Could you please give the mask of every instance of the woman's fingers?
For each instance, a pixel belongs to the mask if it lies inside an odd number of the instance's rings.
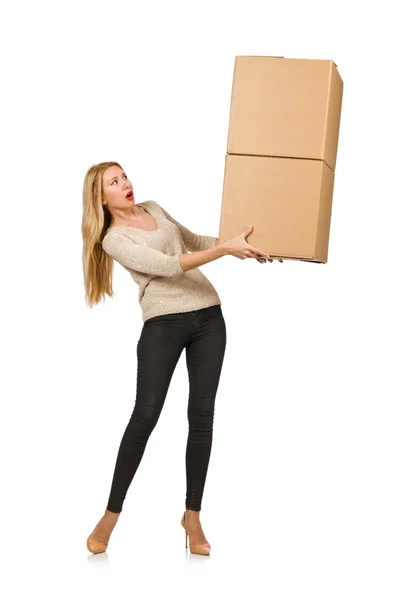
[[[256,259],[256,260],[262,264],[262,263],[267,262],[273,262],[273,260],[274,259],[270,258],[267,259],[261,256],[257,256]],[[277,260],[281,263],[283,263],[283,259],[279,258]]]
[[[248,245],[248,248],[249,256],[254,257],[261,263],[266,262],[273,262],[273,258],[270,257],[270,255],[257,248],[253,247],[252,245]],[[284,261],[280,258],[276,259],[281,263]]]
[[[268,254],[253,246],[248,244],[248,249],[252,254],[253,256],[257,257],[270,258],[270,256]]]

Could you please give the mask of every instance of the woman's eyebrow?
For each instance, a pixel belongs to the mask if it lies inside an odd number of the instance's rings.
[[[118,176],[113,177],[110,181],[109,179],[109,184],[112,180],[117,179]],[[122,174],[123,175],[125,175],[124,171]]]

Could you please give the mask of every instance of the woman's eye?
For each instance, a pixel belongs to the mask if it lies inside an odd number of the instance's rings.
[[[116,180],[114,180],[111,185],[114,185],[112,184],[118,181]],[[127,176],[126,175],[122,176],[127,178]]]

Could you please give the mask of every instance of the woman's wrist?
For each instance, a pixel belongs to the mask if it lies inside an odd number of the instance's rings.
[[[228,255],[230,251],[230,249],[226,242],[221,244],[218,244],[216,247],[221,249],[223,253],[223,255]],[[219,243],[219,240],[218,241]]]

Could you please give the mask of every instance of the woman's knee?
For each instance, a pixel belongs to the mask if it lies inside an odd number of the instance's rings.
[[[141,410],[134,409],[127,427],[128,432],[137,434],[138,435],[144,435],[148,436],[152,432],[156,425],[158,421],[159,417],[159,412],[152,408],[153,407],[149,407],[144,410],[140,409]]]
[[[198,432],[209,432],[213,430],[214,416],[214,407],[212,403],[206,410],[197,410],[191,409],[188,411],[188,415],[189,429],[194,430]]]

